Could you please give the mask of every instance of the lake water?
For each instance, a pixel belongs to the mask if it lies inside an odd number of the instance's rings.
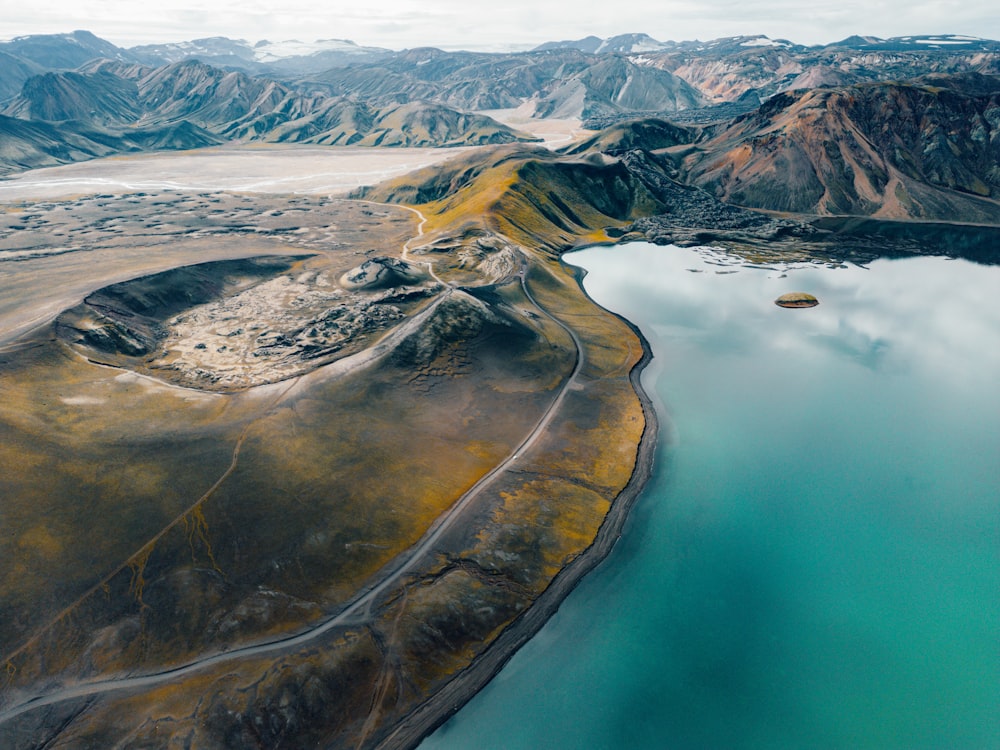
[[[861,267],[739,268],[708,252],[637,244],[585,250],[567,259],[589,270],[585,286],[593,298],[641,326],[656,355],[643,380],[664,419],[656,473],[610,558],[575,590],[552,620],[473,701],[420,746],[422,750],[841,748],[999,748],[1000,735],[1000,269],[940,258],[885,260]],[[821,299],[818,308],[780,309],[772,301],[786,291],[808,291]]]

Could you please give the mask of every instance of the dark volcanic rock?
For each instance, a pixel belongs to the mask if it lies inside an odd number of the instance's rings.
[[[637,220],[631,225],[631,230],[642,234],[651,241],[660,244],[692,245],[724,240],[742,242],[775,240],[779,238],[795,237],[800,238],[815,237],[820,231],[806,223],[788,219],[782,219],[723,203],[702,189],[680,183],[668,176],[668,168],[653,155],[642,151],[631,151],[620,157],[623,163],[634,177],[644,184],[668,206],[668,210],[658,215]]]

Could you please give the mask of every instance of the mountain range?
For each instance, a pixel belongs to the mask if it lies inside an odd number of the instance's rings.
[[[152,69],[136,63],[98,59],[73,71],[48,72],[28,78],[19,94],[0,110],[0,133],[3,137],[1,172],[39,167],[121,152],[156,149],[189,149],[235,141],[370,146],[462,146],[535,140],[482,114],[461,112],[433,102],[417,101],[380,105],[353,98],[303,94],[278,82],[187,60]]]
[[[447,226],[479,227],[479,234],[495,233],[557,252],[592,241],[603,231],[613,236],[636,231],[661,241],[702,244],[714,240],[771,241],[784,235],[810,239],[816,216],[845,216],[1000,225],[1000,78],[973,74],[952,76],[934,75],[912,81],[864,84],[775,95],[754,112],[724,125],[700,128],[679,126],[664,120],[644,119],[615,125],[557,152],[521,145],[472,152],[444,165],[414,173],[358,194],[375,200],[419,205]]]
[[[280,42],[260,41],[252,45],[244,40],[232,40],[225,37],[210,37],[184,42],[132,47],[127,51],[139,61],[153,66],[193,59],[197,59],[213,65],[241,69],[247,72],[275,75],[291,75],[323,71],[336,66],[376,61],[394,54],[389,49],[360,46],[349,40],[335,39],[318,40],[310,43],[293,40]]]
[[[560,103],[581,117],[620,112],[655,110],[665,113],[686,110],[708,103],[732,102],[751,89],[762,99],[786,89],[860,80],[894,80],[932,73],[972,72],[1000,74],[1000,42],[968,36],[931,35],[888,38],[854,36],[828,45],[806,46],[764,36],[737,36],[708,41],[660,42],[642,33],[546,43],[529,52],[485,53],[422,48],[399,51],[361,46],[347,40],[256,42],[216,37],[177,43],[121,48],[84,30],[67,34],[35,35],[0,43],[0,101],[15,96],[28,78],[41,72],[71,70],[99,58],[154,67],[195,59],[212,66],[276,80],[307,92],[317,90],[397,101],[428,98],[451,107],[481,109],[514,106],[529,100],[543,102],[538,115],[545,116]],[[566,102],[582,89],[587,95],[570,107]]]
[[[1,169],[8,171],[146,148],[192,148],[232,141],[384,146],[501,144],[532,139],[488,117],[484,110],[515,108],[533,117],[583,117],[608,128],[554,160],[532,157],[540,171],[563,170],[554,183],[576,196],[565,205],[592,204],[597,184],[577,186],[575,176],[610,167],[630,154],[646,154],[644,174],[694,189],[728,205],[799,214],[1000,222],[1000,41],[943,35],[883,39],[859,36],[814,48],[761,36],[725,38],[708,42],[659,42],[643,34],[547,43],[532,51],[498,54],[420,48],[394,52],[338,40],[313,43],[249,43],[219,38],[123,50],[84,31],[65,35],[21,38],[0,46],[0,79],[8,92],[19,76],[21,87],[0,109]],[[637,196],[625,173],[616,172],[610,184]],[[654,190],[641,205],[658,205]],[[587,167],[566,166],[572,159],[587,161]],[[614,124],[644,118],[645,125]]]
[[[376,64],[336,68],[300,81],[299,86],[320,88],[333,94],[344,95],[349,93],[378,101],[393,101],[401,99],[427,99],[458,108],[486,110],[518,107],[528,102],[536,117],[588,117],[600,114],[625,113],[650,109],[673,112],[704,105],[704,97],[690,85],[667,71],[640,65],[623,56],[596,56],[574,50],[550,52],[511,53],[502,55],[467,52],[448,53],[431,47],[402,52]]]

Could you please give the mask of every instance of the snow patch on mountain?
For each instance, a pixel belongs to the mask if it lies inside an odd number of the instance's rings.
[[[304,42],[297,40],[289,40],[277,42],[271,42],[266,40],[258,42],[253,48],[254,58],[259,62],[266,63],[293,57],[303,57],[325,52],[335,52],[351,54],[364,54],[374,49],[362,47],[350,40],[336,39],[325,39],[311,42]]]
[[[788,42],[777,40],[773,40],[763,36],[746,40],[740,43],[740,46],[745,47],[787,47],[791,46]]]

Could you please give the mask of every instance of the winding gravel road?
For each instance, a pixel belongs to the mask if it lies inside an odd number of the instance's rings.
[[[97,681],[59,689],[27,698],[0,711],[0,725],[27,712],[71,700],[119,691],[149,688],[190,675],[213,666],[299,647],[312,641],[335,628],[363,623],[372,617],[373,606],[382,595],[401,581],[455,524],[483,490],[512,465],[543,435],[576,381],[584,363],[582,343],[575,331],[552,315],[533,296],[527,287],[528,261],[522,250],[517,278],[527,299],[547,318],[566,331],[574,344],[574,368],[533,428],[509,454],[456,501],[453,506],[438,518],[415,545],[400,555],[378,583],[359,593],[336,615],[296,635],[200,657],[184,665],[150,674]],[[426,217],[416,209],[411,209],[421,219],[416,239],[422,236]],[[375,357],[361,357],[353,363],[359,367],[368,364]],[[384,353],[391,349],[384,340],[375,346]],[[404,257],[411,249],[412,238],[403,247]],[[453,291],[450,287],[442,299]]]

